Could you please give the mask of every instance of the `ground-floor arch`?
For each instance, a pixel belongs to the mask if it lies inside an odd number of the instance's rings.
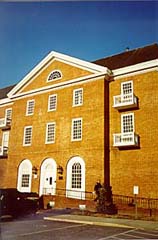
[[[40,183],[40,188],[39,192],[40,196],[42,195],[46,195],[50,194],[51,195],[55,195],[56,189],[56,172],[57,166],[55,160],[51,158],[48,158],[44,160],[41,166]]]
[[[66,196],[71,198],[84,199],[85,199],[85,164],[84,160],[80,157],[78,156],[74,156],[76,157],[72,157],[68,162],[67,167],[67,171],[66,188]]]
[[[32,165],[30,160],[26,159],[24,160],[20,163],[20,164],[18,168],[18,174],[17,189],[21,192],[31,192],[31,188],[32,176]]]

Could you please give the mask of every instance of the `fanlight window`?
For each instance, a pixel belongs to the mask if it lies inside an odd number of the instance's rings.
[[[56,80],[62,78],[62,73],[58,70],[54,70],[54,71],[50,73],[47,80],[48,82],[51,81]]]

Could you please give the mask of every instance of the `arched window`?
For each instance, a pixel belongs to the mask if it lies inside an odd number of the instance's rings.
[[[66,196],[71,198],[84,199],[85,199],[85,164],[83,159],[77,156],[70,159],[67,165],[67,173],[66,190]]]
[[[18,173],[18,182],[17,189],[21,192],[31,192],[31,188],[32,174],[32,165],[30,161],[31,160],[26,159],[22,161],[19,166]]]
[[[47,79],[47,82],[55,80],[62,78],[62,74],[61,71],[57,70],[53,70],[55,71],[52,71],[49,75]]]

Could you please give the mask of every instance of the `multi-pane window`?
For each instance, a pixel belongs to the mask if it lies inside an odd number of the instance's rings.
[[[30,174],[22,174],[21,187],[29,187],[29,184]]]
[[[82,140],[82,118],[75,118],[77,119],[73,119],[72,122],[72,133],[71,137],[72,141],[75,141]]]
[[[133,93],[133,82],[131,81],[127,81],[129,82],[123,82],[121,85],[121,94],[124,95],[128,94]]]
[[[123,133],[135,132],[134,131],[134,114],[132,113],[128,114],[123,114],[121,117],[122,132]]]
[[[51,122],[53,123],[49,123],[47,124],[46,133],[46,143],[54,143],[55,141],[55,122]]]
[[[57,107],[57,94],[52,94],[54,95],[50,95],[48,101],[48,111],[55,111]]]
[[[79,163],[74,163],[72,166],[72,186],[70,187],[78,189],[81,188],[81,182],[82,178],[81,171],[81,164]]]
[[[79,89],[77,89],[73,91],[73,106],[78,106],[83,104],[83,89],[81,88]]]
[[[34,112],[35,100],[28,100],[27,102],[26,115],[33,115]]]
[[[47,79],[48,82],[51,81],[58,79],[60,79],[62,77],[62,73],[58,70],[54,70],[54,71],[50,73]]]
[[[28,126],[24,128],[24,135],[23,144],[24,146],[31,145],[32,137],[32,126]]]
[[[7,119],[7,120],[11,120],[12,116],[12,109],[10,108],[8,109],[6,109],[5,115]]]

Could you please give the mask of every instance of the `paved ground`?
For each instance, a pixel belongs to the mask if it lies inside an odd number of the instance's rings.
[[[41,212],[37,214],[24,217],[7,222],[1,222],[1,240],[35,240],[39,239],[44,240],[106,240],[145,239],[158,239],[158,222],[142,221],[136,220],[120,219],[106,218],[94,217],[79,215],[72,215],[69,210],[53,210]]]

